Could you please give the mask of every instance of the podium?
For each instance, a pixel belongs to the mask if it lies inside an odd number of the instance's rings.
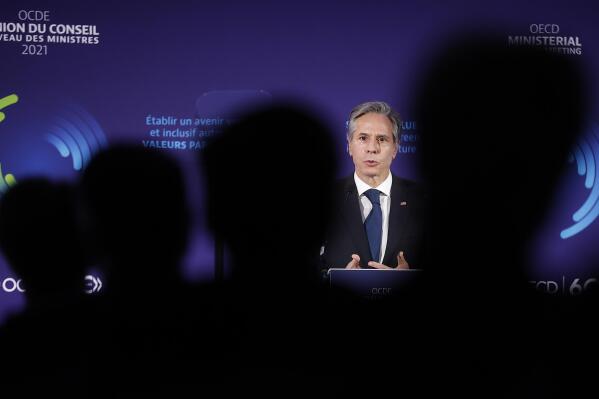
[[[419,288],[423,279],[424,270],[418,269],[405,269],[401,270],[391,269],[354,269],[332,268],[327,271],[330,286],[344,289],[350,291],[356,295],[370,299],[382,299],[388,297],[392,297],[413,292]]]

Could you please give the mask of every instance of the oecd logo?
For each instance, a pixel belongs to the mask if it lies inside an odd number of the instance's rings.
[[[571,163],[576,162],[578,176],[584,176],[584,186],[590,192],[586,200],[582,205],[572,216],[573,224],[569,227],[561,231],[560,236],[563,239],[567,239],[578,234],[592,224],[599,215],[599,182],[597,181],[599,176],[599,126],[593,125],[575,147],[569,159]]]
[[[14,292],[22,293],[26,292],[25,288],[24,288],[22,279],[14,277],[8,277],[0,280],[0,288],[3,292],[8,293],[16,293]],[[103,284],[101,279],[97,276],[89,274],[85,276],[84,281],[84,292],[87,294],[98,294],[102,290]]]

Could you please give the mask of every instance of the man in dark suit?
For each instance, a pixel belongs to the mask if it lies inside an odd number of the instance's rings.
[[[390,171],[390,166],[397,153],[399,145],[399,129],[400,123],[398,115],[385,102],[368,102],[356,106],[350,114],[347,134],[348,151],[355,165],[355,174],[340,181],[334,190],[335,201],[337,205],[322,253],[323,268],[373,268],[382,269],[395,268],[402,269],[422,267],[422,224],[424,201],[424,196],[420,188],[413,182],[393,176]]]

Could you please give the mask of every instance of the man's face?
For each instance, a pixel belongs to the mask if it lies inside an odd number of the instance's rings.
[[[359,177],[367,183],[374,178],[379,183],[386,178],[392,161],[395,157],[397,152],[397,144],[394,140],[392,123],[387,116],[375,113],[368,113],[355,120],[355,129],[351,139],[348,144],[349,153],[354,163],[356,172]]]

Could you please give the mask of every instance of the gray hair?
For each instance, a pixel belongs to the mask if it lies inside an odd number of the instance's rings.
[[[368,113],[375,113],[387,116],[392,125],[392,130],[394,141],[397,145],[399,142],[399,134],[401,121],[399,116],[386,102],[378,101],[368,102],[362,103],[354,107],[350,113],[347,132],[347,137],[348,143],[352,139],[355,128],[355,121],[362,116]]]

